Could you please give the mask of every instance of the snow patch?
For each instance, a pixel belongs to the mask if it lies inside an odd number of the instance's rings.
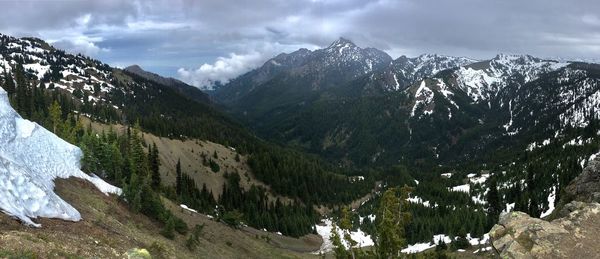
[[[426,207],[430,207],[431,205],[429,201],[425,200],[424,201],[421,197],[415,196],[414,197],[410,197],[405,200],[409,201],[411,203],[416,204],[420,204]],[[436,207],[435,204],[434,207]]]
[[[21,119],[16,117],[15,121],[17,132],[19,137],[22,138],[27,138],[31,136],[35,127],[36,124],[30,121]]]
[[[469,193],[470,189],[470,188],[469,184],[466,184],[462,185],[456,186],[449,188],[450,191],[457,192],[462,192]]]
[[[198,211],[190,208],[186,205],[184,204],[180,204],[180,207],[185,210],[190,211],[188,212],[198,213]]]
[[[526,150],[529,151],[533,151],[535,149],[543,147],[549,144],[550,144],[551,140],[549,139],[545,139],[539,144],[536,142],[532,142],[534,143],[529,144]]]
[[[475,175],[468,177],[470,182],[474,184],[481,184],[485,183],[490,176],[490,175],[488,172],[487,174],[483,174],[479,177],[475,177]]]
[[[416,112],[419,107],[423,106],[425,110],[424,109],[423,114],[429,115],[433,113],[433,109],[427,110],[426,111],[427,106],[432,104],[434,96],[434,92],[426,86],[426,84],[425,80],[422,80],[420,85],[415,94],[415,98],[416,100],[411,112],[411,117],[414,117]]]
[[[318,234],[322,237],[323,241],[322,245],[318,251],[313,252],[313,254],[317,254],[326,253],[332,251],[334,247],[331,238],[332,233],[333,229],[333,224],[331,219],[324,219],[320,225],[316,225],[316,230]],[[374,243],[370,236],[362,231],[363,230],[358,229],[357,231],[350,232],[351,238],[357,242],[357,247],[362,247],[373,246]],[[337,232],[341,239],[343,245],[348,249],[349,245],[343,238],[343,231],[337,226]]]
[[[80,169],[81,150],[59,138],[39,125],[21,118],[9,104],[6,92],[0,88],[0,210],[9,215],[17,218],[29,225],[38,227],[41,226],[32,220],[39,217],[56,218],[65,220],[76,221],[80,220],[81,216],[77,210],[54,193],[54,179],[74,177],[89,181],[106,194],[110,193],[121,194],[121,189],[110,185],[99,178],[85,174]]]
[[[435,247],[438,243],[443,242],[447,244],[451,243],[452,239],[448,236],[443,234],[433,235],[431,242],[422,243],[418,243],[410,245],[405,248],[401,250],[402,253],[409,254],[419,253]],[[466,237],[470,244],[474,246],[479,245],[486,245],[489,241],[489,235],[485,234],[482,238],[473,238],[468,233]]]
[[[556,186],[554,186],[553,185],[552,190],[547,199],[548,205],[548,210],[545,211],[541,213],[540,218],[543,218],[549,215],[553,212],[555,208],[556,190]]]
[[[442,172],[441,177],[447,178],[451,178],[452,177],[452,173],[443,173]]]

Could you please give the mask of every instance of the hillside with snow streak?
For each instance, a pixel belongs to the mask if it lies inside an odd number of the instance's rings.
[[[90,181],[105,194],[120,194],[122,190],[107,183],[95,176],[88,175],[80,170],[80,159],[83,153],[80,149],[66,142],[44,128],[35,123],[21,118],[10,105],[6,92],[0,88],[0,211],[17,218],[29,226],[41,227],[32,220],[39,217],[55,218],[72,221],[78,221],[82,218],[79,212],[53,192],[54,188],[54,179],[74,177]]]

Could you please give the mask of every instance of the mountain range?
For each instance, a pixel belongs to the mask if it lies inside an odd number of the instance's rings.
[[[370,48],[360,48],[348,40],[341,38],[326,48],[314,51],[302,49],[289,54],[281,54],[266,62],[263,66],[243,75],[210,93],[217,102],[225,104],[234,114],[262,136],[316,153],[344,164],[364,165],[377,164],[391,165],[405,158],[413,161],[422,159],[451,161],[483,155],[480,150],[488,150],[487,143],[503,142],[507,137],[514,139],[522,137],[531,142],[544,140],[530,138],[525,132],[535,131],[540,121],[557,122],[553,127],[584,125],[588,123],[585,115],[595,109],[593,98],[598,89],[596,80],[592,75],[596,73],[596,65],[590,64],[541,59],[527,55],[514,55],[500,54],[489,60],[483,60],[427,54],[412,58],[402,56],[394,60],[381,51]],[[559,85],[567,85],[577,89],[582,83],[590,84],[586,93],[576,93]],[[537,99],[554,99],[554,103],[533,101]],[[523,148],[517,147],[505,144],[506,148]],[[584,76],[588,82],[580,82]],[[536,111],[529,112],[535,106]]]
[[[582,168],[600,154],[600,64],[543,59],[527,55],[500,54],[487,60],[427,54],[412,58],[402,56],[396,59],[377,49],[359,47],[348,39],[340,38],[325,48],[312,51],[304,49],[278,55],[257,68],[205,93],[176,79],[168,78],[146,71],[136,65],[119,69],[82,55],[69,54],[35,38],[17,38],[0,34],[0,77],[8,99],[0,111],[10,111],[10,129],[0,133],[7,135],[19,131],[12,121],[23,121],[10,106],[25,117],[42,125],[55,127],[56,102],[63,111],[58,117],[79,131],[65,137],[82,145],[84,169],[106,178],[110,175],[101,165],[117,161],[100,161],[108,151],[150,162],[158,149],[160,163],[158,177],[164,184],[154,189],[166,199],[191,205],[185,210],[220,218],[211,226],[222,232],[214,235],[237,235],[235,228],[226,231],[223,225],[240,220],[255,228],[252,233],[272,232],[297,237],[318,233],[323,239],[320,253],[332,250],[329,234],[341,206],[350,206],[355,214],[351,221],[362,241],[372,244],[377,232],[375,225],[382,191],[392,186],[410,186],[414,189],[407,200],[413,219],[406,227],[408,251],[423,247],[431,248],[442,240],[450,244],[459,235],[483,248],[484,233],[497,221],[497,215],[490,212],[493,205],[501,211],[520,210],[537,217],[550,215],[560,204],[562,189],[581,172]],[[132,176],[108,182],[122,185],[125,195],[131,195],[132,186],[143,185]],[[103,129],[122,128],[125,136],[107,138]],[[39,213],[19,214],[17,209],[8,212],[29,223]],[[183,180],[177,171],[188,173],[186,192],[176,187]],[[48,138],[58,139],[38,126],[25,123]],[[138,164],[127,160],[122,166],[127,173]],[[82,127],[97,131],[82,140]],[[77,118],[87,117],[89,127],[78,125]],[[497,200],[491,204],[488,193],[497,189]],[[45,187],[54,204],[63,202]],[[145,136],[137,143],[133,137],[139,129]],[[257,246],[273,246],[262,238]],[[186,218],[190,223],[198,220],[194,214]],[[165,217],[159,218],[158,224],[167,225]],[[205,179],[219,183],[207,187]],[[69,169],[80,166],[71,160]],[[158,147],[144,141],[159,141]],[[0,170],[2,176],[15,170]],[[138,144],[137,149],[128,146],[134,142]]]

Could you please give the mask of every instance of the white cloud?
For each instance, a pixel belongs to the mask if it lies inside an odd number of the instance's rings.
[[[93,15],[88,13],[75,18],[75,24],[66,30],[55,31],[57,30],[50,30],[40,31],[40,33],[47,41],[49,43],[60,49],[63,49],[71,53],[82,54],[89,56],[95,56],[102,52],[108,52],[109,49],[100,47],[97,44],[103,41],[103,37],[86,35],[85,32],[90,26],[90,22],[93,18]]]
[[[212,89],[215,82],[227,83],[231,79],[255,68],[262,64],[266,59],[264,55],[256,51],[253,51],[246,54],[239,54],[233,53],[229,54],[229,57],[220,57],[212,64],[205,63],[195,70],[190,70],[183,68],[178,69],[178,74],[181,80],[203,89]]]
[[[72,53],[78,53],[83,54],[87,56],[95,56],[101,52],[108,52],[109,49],[100,47],[95,43],[103,41],[101,38],[95,38],[89,37],[82,35],[74,35],[69,37],[65,37],[57,40],[51,40],[48,42],[59,48],[67,50]]]
[[[179,29],[188,28],[189,24],[184,23],[168,22],[161,22],[149,20],[142,20],[140,21],[136,21],[128,22],[127,24],[127,28],[132,31],[151,30],[175,30]]]

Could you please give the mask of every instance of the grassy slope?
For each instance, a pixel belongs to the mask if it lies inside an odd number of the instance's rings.
[[[268,190],[271,188],[255,178],[247,163],[247,157],[243,155],[239,155],[240,161],[236,161],[235,157],[238,153],[228,147],[208,141],[196,140],[179,140],[159,137],[149,133],[143,133],[144,141],[148,144],[156,143],[159,152],[159,156],[161,163],[160,171],[162,180],[164,185],[174,185],[175,181],[175,169],[178,159],[180,159],[183,172],[191,176],[195,181],[199,189],[205,183],[208,189],[212,190],[216,200],[222,191],[223,184],[227,181],[224,177],[225,172],[237,172],[241,175],[240,185],[248,190],[251,185],[262,186]],[[119,134],[125,134],[125,127],[122,125],[108,125],[95,122],[91,122],[92,129],[99,133],[103,131],[108,132],[111,128]],[[208,158],[212,159],[220,166],[220,171],[216,173],[212,171],[209,167],[203,165],[202,152]],[[271,194],[271,198],[278,198],[283,201],[289,201],[288,198]],[[90,121],[84,117],[84,125],[89,125]],[[217,151],[218,159],[213,158],[213,153]]]
[[[167,201],[167,205],[176,214],[181,217],[191,226],[198,224],[206,224],[200,239],[200,245],[194,252],[190,251],[183,245],[186,237],[178,235],[175,240],[168,240],[159,234],[161,227],[155,222],[140,214],[132,214],[117,197],[104,195],[87,182],[75,179],[56,180],[56,192],[64,199],[75,207],[82,214],[83,220],[79,222],[69,222],[52,219],[38,219],[44,227],[36,229],[24,226],[15,220],[0,213],[0,257],[7,257],[13,255],[27,255],[32,257],[47,258],[59,257],[68,258],[127,258],[126,253],[133,248],[147,248],[155,258],[277,258],[312,258],[311,254],[285,249],[289,248],[298,251],[309,251],[318,249],[320,242],[315,236],[302,240],[270,235],[273,241],[268,242],[258,234],[263,232],[248,228],[236,230],[211,220],[201,214],[190,214]]]

